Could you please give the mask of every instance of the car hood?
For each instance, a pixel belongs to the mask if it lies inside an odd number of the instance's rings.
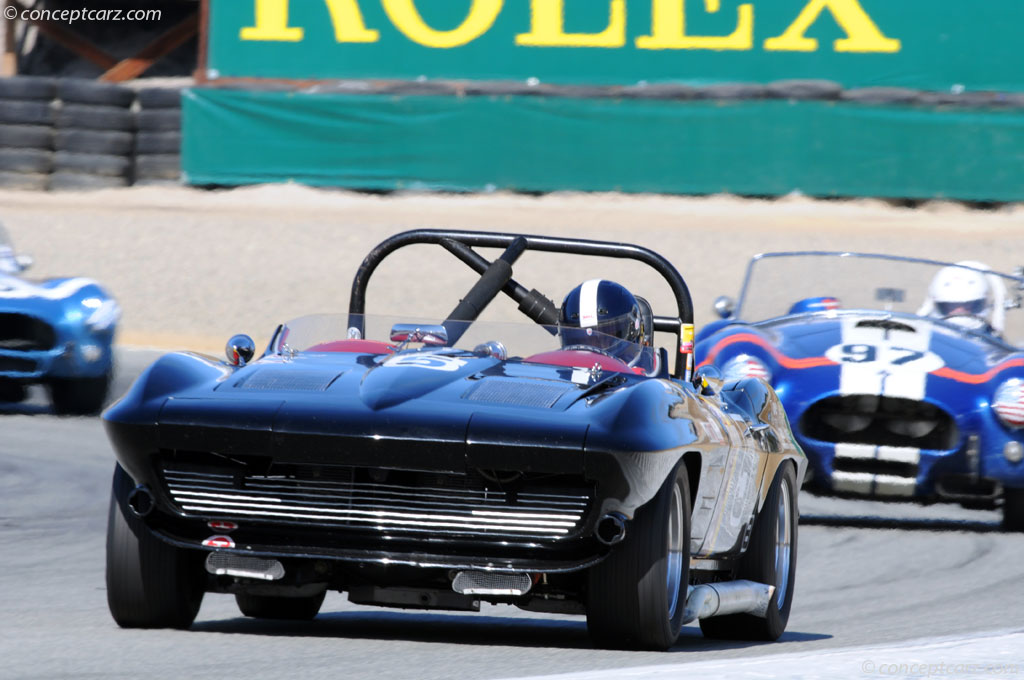
[[[22,312],[41,317],[51,317],[59,314],[67,301],[75,298],[83,299],[92,295],[106,299],[106,295],[100,292],[94,281],[84,278],[56,279],[38,283],[31,282],[11,275],[0,274],[0,312]]]
[[[1016,353],[1002,343],[921,318],[891,318],[879,313],[826,318],[789,320],[757,326],[775,339],[779,349],[789,357],[824,357],[838,364],[875,364],[888,365],[896,370],[903,368],[931,372],[946,368],[961,372],[982,373],[1004,362]]]
[[[282,437],[316,438],[321,442],[344,439],[404,442],[417,447],[431,442],[496,447],[511,445],[538,449],[662,450],[696,438],[689,419],[668,417],[671,407],[685,399],[682,389],[665,380],[643,378],[632,374],[607,372],[593,378],[588,370],[511,360],[505,361],[455,350],[437,352],[401,352],[390,356],[352,353],[301,353],[293,357],[271,355],[238,370],[206,356],[178,353],[166,355],[145,371],[124,398],[103,414],[108,425],[157,426],[161,448],[188,449],[194,447],[246,450],[273,448]]]

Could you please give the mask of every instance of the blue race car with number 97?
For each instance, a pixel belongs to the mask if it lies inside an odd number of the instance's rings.
[[[1004,529],[1024,531],[1024,353],[1010,341],[1024,337],[1024,313],[1019,313],[1024,277],[994,272],[980,262],[951,263],[896,256],[832,252],[793,252],[756,255],[749,265],[738,301],[720,297],[714,306],[723,320],[707,325],[697,339],[695,360],[699,371],[722,374],[726,381],[752,377],[769,379],[783,403],[797,439],[809,458],[807,487],[826,493],[868,498],[958,502],[967,507],[1002,507]]]

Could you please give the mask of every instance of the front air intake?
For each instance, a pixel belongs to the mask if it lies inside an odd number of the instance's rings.
[[[958,429],[952,417],[942,409],[930,403],[914,400],[873,395],[846,395],[826,398],[812,405],[804,414],[799,423],[800,431],[808,438],[826,442],[939,450],[951,450],[957,448],[959,437]]]
[[[296,523],[378,534],[403,534],[430,537],[442,534],[492,538],[501,540],[531,538],[558,539],[579,533],[592,499],[592,492],[581,486],[561,486],[549,475],[536,484],[520,479],[507,490],[476,476],[454,474],[372,470],[317,465],[273,466],[264,473],[222,470],[167,463],[162,470],[166,492],[179,512],[190,517],[224,517],[283,524]]]
[[[56,343],[56,337],[53,328],[48,324],[34,317],[22,314],[8,313],[0,313],[0,350],[13,351],[45,351],[53,348]]]

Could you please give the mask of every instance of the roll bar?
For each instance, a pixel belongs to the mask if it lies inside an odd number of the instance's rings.
[[[413,244],[435,244],[443,247],[480,274],[480,279],[444,322],[452,344],[497,294],[503,292],[516,302],[523,313],[550,330],[557,324],[558,307],[535,289],[529,291],[512,278],[512,266],[521,254],[527,250],[636,260],[651,267],[668,283],[676,300],[678,316],[655,316],[653,330],[676,334],[678,350],[674,376],[687,378],[692,365],[692,340],[693,306],[688,287],[676,268],[662,256],[646,248],[630,244],[579,239],[516,234],[450,230],[417,229],[395,235],[378,244],[366,257],[357,271],[353,282],[349,307],[349,327],[364,333],[365,296],[369,280],[381,261],[396,250]],[[505,248],[498,260],[491,263],[474,251],[475,248]]]

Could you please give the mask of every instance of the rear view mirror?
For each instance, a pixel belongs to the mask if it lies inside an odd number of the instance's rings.
[[[391,342],[398,343],[420,343],[430,346],[446,346],[448,342],[448,335],[447,330],[444,326],[438,325],[396,324],[392,329],[390,335]]]
[[[731,298],[727,296],[720,296],[714,301],[713,309],[718,316],[724,319],[732,317],[735,310],[735,301]]]

